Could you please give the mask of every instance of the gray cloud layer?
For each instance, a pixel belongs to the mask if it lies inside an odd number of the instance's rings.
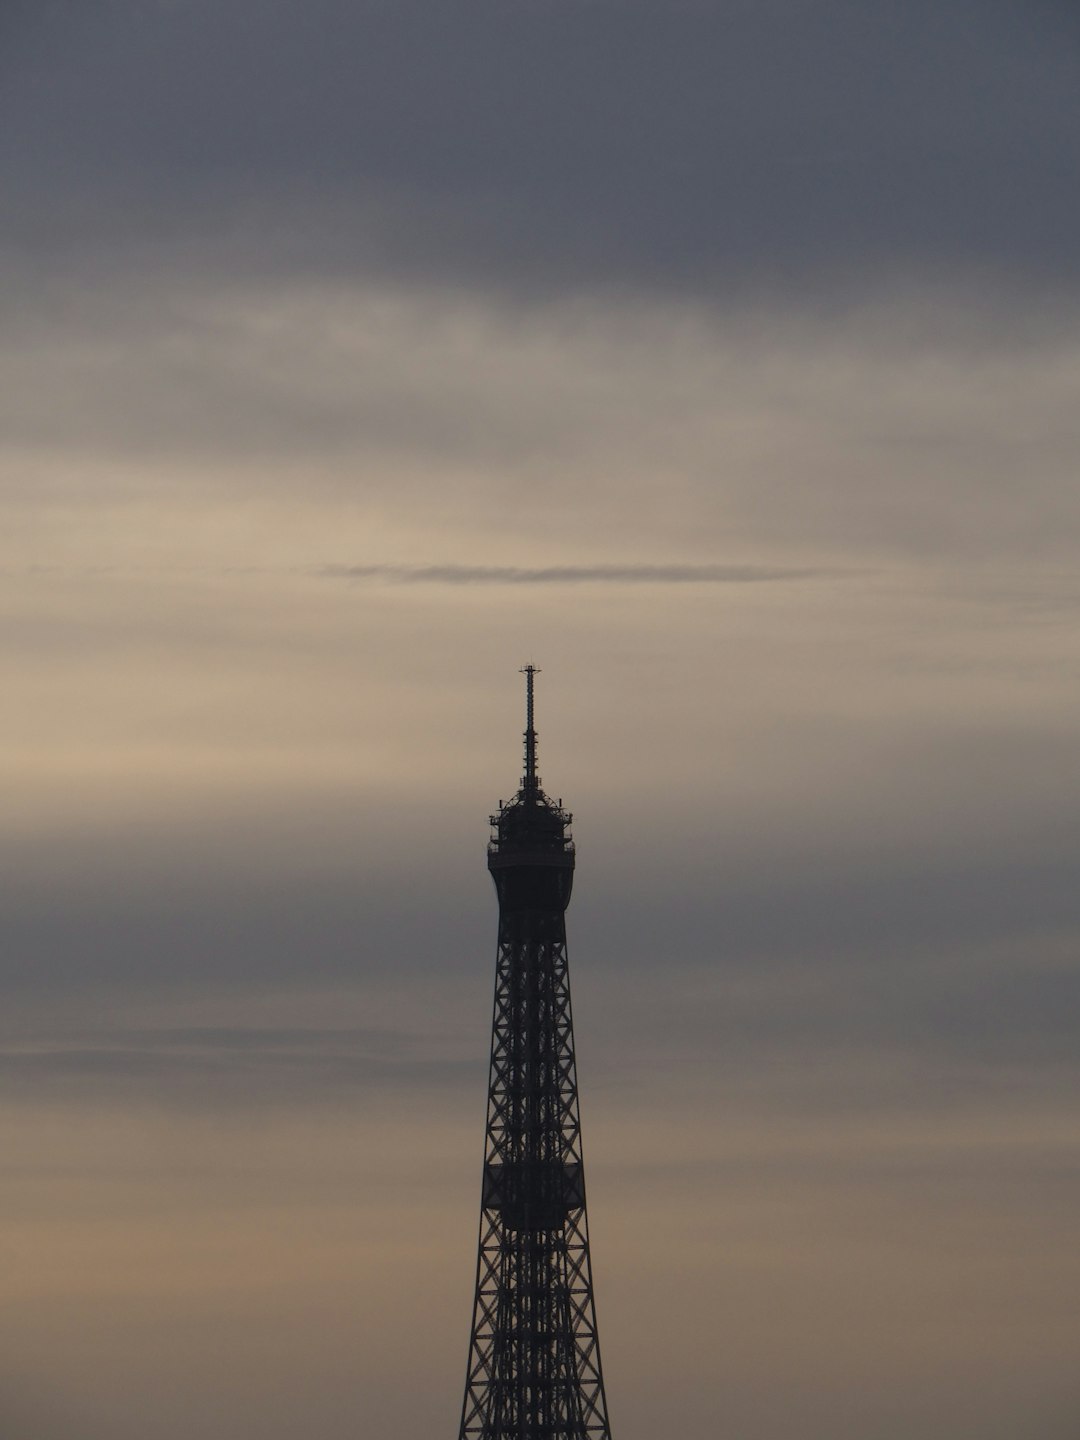
[[[1080,136],[1075,121],[1080,42],[1066,6],[966,0],[872,7],[846,0],[810,5],[784,0],[749,5],[628,3],[448,4],[273,0],[191,0],[171,6],[56,7],[60,23],[18,15],[0,111],[11,242],[64,252],[97,238],[102,247],[233,229],[249,268],[274,263],[387,267],[508,284],[623,282],[711,289],[731,281],[772,285],[881,267],[988,267],[1075,279]]]

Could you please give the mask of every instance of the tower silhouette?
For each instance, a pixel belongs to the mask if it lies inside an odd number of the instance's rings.
[[[499,900],[499,926],[476,1288],[460,1440],[610,1440],[593,1296],[564,915],[570,897],[575,861],[569,814],[543,793],[537,771],[533,665],[523,668],[526,679],[525,771],[519,792],[493,816],[488,862]]]

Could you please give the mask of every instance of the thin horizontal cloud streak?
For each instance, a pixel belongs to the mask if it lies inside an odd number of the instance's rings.
[[[617,584],[621,585],[744,584],[864,577],[870,572],[852,569],[741,564],[664,564],[529,566],[438,564],[423,565],[330,563],[313,567],[240,565],[219,567],[203,566],[67,565],[0,565],[0,579],[137,579],[163,575],[179,581],[303,576],[359,582],[382,581],[404,585],[530,585]]]
[[[384,580],[402,584],[485,585],[556,585],[595,584],[637,585],[692,584],[749,584],[829,578],[834,578],[837,572],[809,567],[781,567],[734,564],[673,564],[661,565],[640,564],[636,565],[584,565],[531,567],[476,565],[327,565],[317,572],[329,578],[353,581]]]
[[[164,1027],[156,1031],[84,1031],[0,1044],[0,1077],[8,1094],[80,1103],[92,1095],[146,1099],[152,1095],[158,1104],[203,1106],[213,1096],[214,1103],[264,1107],[337,1098],[348,1104],[371,1104],[376,1094],[457,1089],[476,1081],[478,1066],[475,1057],[456,1058],[418,1040],[405,1047],[398,1036],[374,1037],[366,1031],[224,1029],[210,1028],[174,1033]]]

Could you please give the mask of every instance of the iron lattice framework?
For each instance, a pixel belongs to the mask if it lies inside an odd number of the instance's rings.
[[[537,773],[533,705],[535,668],[528,665],[524,777],[516,798],[500,806],[487,859],[499,897],[499,930],[476,1291],[460,1440],[610,1440],[593,1296],[564,916],[573,879],[574,847],[567,829],[572,817],[543,793]]]

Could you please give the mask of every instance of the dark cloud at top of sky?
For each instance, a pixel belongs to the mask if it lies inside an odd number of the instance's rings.
[[[1058,279],[1074,275],[1080,128],[1074,124],[1080,83],[1080,38],[1061,7],[969,2],[868,6],[845,0],[745,4],[573,3],[366,4],[186,0],[186,4],[62,7],[8,22],[15,39],[0,105],[0,161],[19,236],[37,245],[104,244],[223,231],[258,214],[259,238],[239,226],[252,265],[286,252],[311,264],[358,263],[467,278],[706,285],[749,279],[762,284],[871,268],[984,266]]]

